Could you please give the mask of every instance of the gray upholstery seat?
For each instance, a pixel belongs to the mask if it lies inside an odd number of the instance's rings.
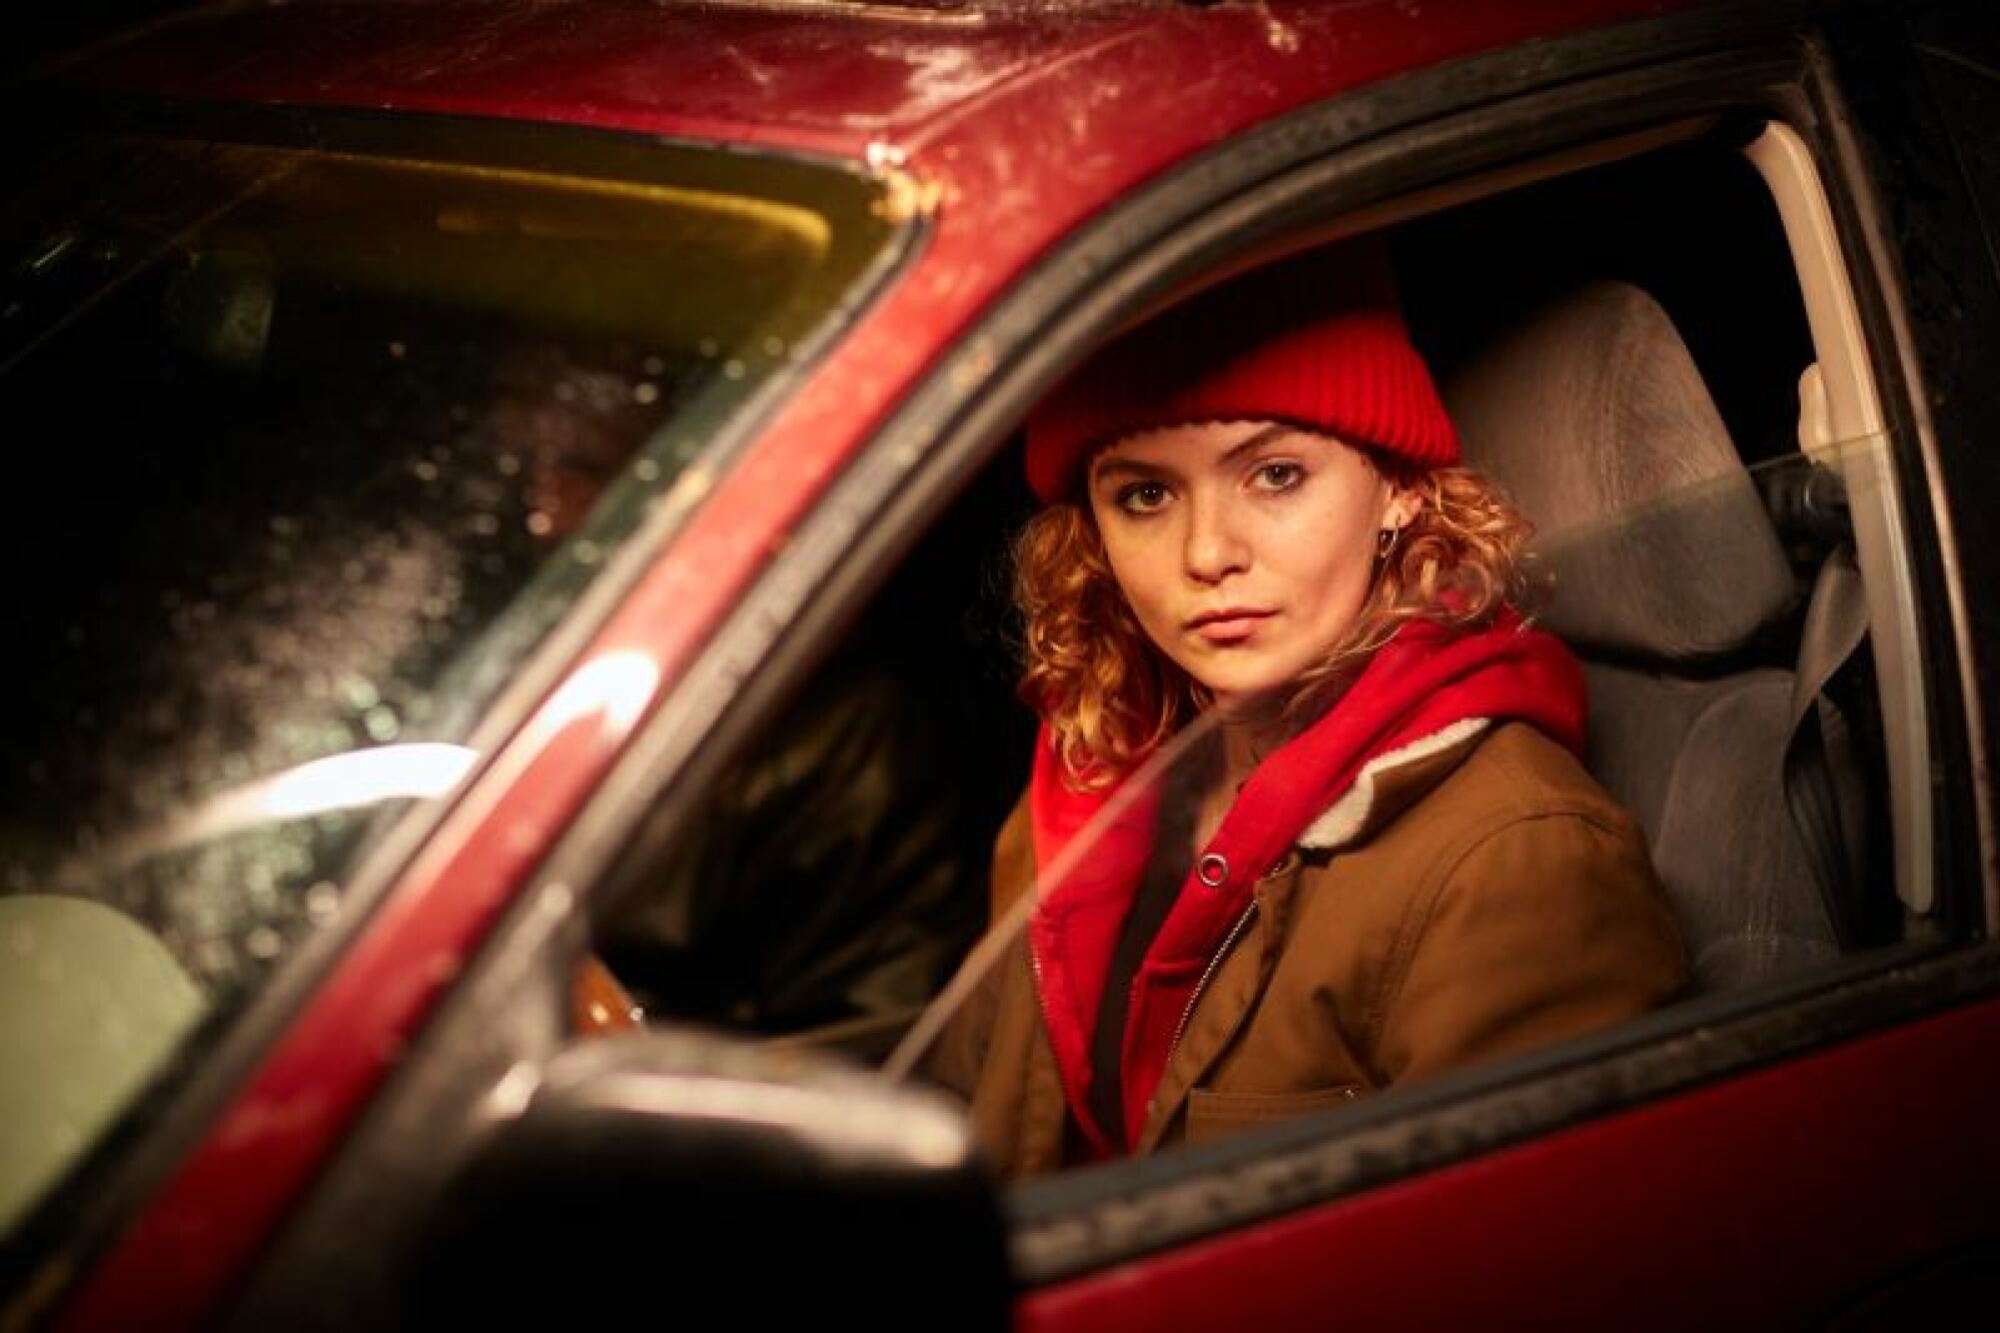
[[[1501,482],[1538,529],[1537,547],[1554,589],[1541,618],[1583,658],[1591,690],[1590,764],[1601,782],[1639,817],[1683,927],[1699,989],[1750,984],[1838,953],[1835,932],[1814,871],[1813,854],[1787,812],[1783,765],[1793,725],[1794,672],[1750,663],[1745,652],[1760,635],[1798,612],[1798,585],[1765,509],[1691,358],[1663,309],[1629,284],[1597,283],[1555,302],[1487,348],[1443,387],[1472,465]]]

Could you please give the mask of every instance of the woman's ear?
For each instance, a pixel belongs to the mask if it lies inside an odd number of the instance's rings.
[[[1382,525],[1385,530],[1400,531],[1412,522],[1421,508],[1421,492],[1414,486],[1404,485],[1390,481],[1390,495],[1384,511]]]

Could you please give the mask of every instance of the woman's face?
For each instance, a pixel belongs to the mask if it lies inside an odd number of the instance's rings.
[[[1386,479],[1361,452],[1332,438],[1262,421],[1174,426],[1127,437],[1098,452],[1089,469],[1088,496],[1115,578],[1144,631],[1164,654],[1226,704],[1283,685],[1324,657],[1357,616],[1370,587],[1381,530],[1402,527],[1416,511],[1416,496]]]

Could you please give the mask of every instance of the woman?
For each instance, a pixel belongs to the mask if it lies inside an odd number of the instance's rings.
[[[1615,1023],[1667,1000],[1684,978],[1680,940],[1635,824],[1579,764],[1585,703],[1581,672],[1557,640],[1526,627],[1515,609],[1526,524],[1479,478],[1458,468],[1459,441],[1402,320],[1379,245],[1351,243],[1214,288],[1108,347],[1045,402],[1028,423],[1028,478],[1044,505],[1017,543],[1017,592],[1028,626],[1024,693],[1043,718],[1031,785],[995,847],[995,914],[1003,913],[1143,760],[1203,713],[1220,725],[1160,790],[1146,793],[1034,906],[1025,941],[956,1016],[929,1068],[970,1096],[975,1129],[1001,1168],[1016,1176],[1227,1132]]]

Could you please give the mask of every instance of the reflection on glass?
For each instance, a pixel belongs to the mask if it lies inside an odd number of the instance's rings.
[[[1879,502],[1842,481],[1887,447],[1879,438],[1810,458],[1793,453],[1680,486],[1600,520],[1542,520],[1538,622],[1565,639],[1589,683],[1591,719],[1578,756],[1644,833],[1659,902],[1670,911],[1690,967],[1681,995],[1718,991],[1791,974],[1901,937],[1887,826],[1889,794],[1867,598],[1853,548],[1852,507]],[[1233,1060],[1238,1074],[1254,1056],[1259,1009],[1253,1006],[1225,1040],[1191,1053],[1179,1041],[1207,995],[1262,995],[1274,968],[1312,971],[1288,950],[1354,951],[1369,932],[1342,933],[1330,888],[1361,902],[1370,886],[1336,882],[1343,862],[1363,864],[1394,836],[1399,811],[1381,806],[1386,793],[1412,789],[1396,768],[1446,752],[1404,750],[1372,762],[1277,860],[1252,866],[1252,904],[1207,960],[1160,979],[1185,991],[1188,1005],[1166,1039],[1161,1089],[1188,1100],[1179,1133],[1189,1140],[1334,1106],[1394,1083],[1403,1052],[1367,1025],[1398,1020],[1345,1013],[1368,979],[1321,992],[1340,1034],[1306,1042],[1315,1015],[1286,1029],[1292,1048],[1362,1053],[1358,1072],[1253,1090],[1201,1081]],[[1047,902],[1076,922],[1095,912],[1103,945],[1109,887],[1091,885],[1137,835],[1179,888],[1175,912],[1206,883],[1203,852],[1171,818],[1177,800],[1208,787],[1224,720],[1212,708],[1147,757],[1045,865],[1038,826],[1033,890],[1000,907],[987,934],[881,1067],[887,1078],[929,1073],[963,1092],[977,1089],[981,1068],[959,1057],[999,1038],[1023,993],[1045,1005],[1084,1002],[1044,990],[1048,940],[1069,941],[1078,954],[1058,961],[1080,987],[1081,934],[1042,933]],[[1477,909],[1456,920],[1441,906],[1425,932],[1459,930],[1466,957],[1478,957],[1475,935],[1506,939],[1529,987],[1558,983],[1583,946],[1537,954],[1557,927],[1540,866],[1482,888]],[[1431,974],[1431,1004],[1471,1007],[1497,966]],[[1540,1012],[1557,1015],[1589,985],[1618,984],[1617,969],[1558,992]],[[1341,708],[1336,694],[1327,713],[1300,717],[1295,740]],[[1232,948],[1263,956],[1266,971],[1235,957]],[[1488,1026],[1496,1032],[1519,1016],[1501,1010]],[[1280,885],[1295,876],[1314,883],[1296,893]],[[1282,920],[1282,941],[1260,932]]]
[[[825,327],[894,238],[869,181],[812,167],[609,138],[364,121],[272,126],[268,141],[151,115],[141,131],[27,132],[0,140],[10,191],[0,207],[0,407],[16,425],[4,546],[15,578],[7,707],[0,711],[0,894],[89,900],[159,943],[219,1033],[303,937],[334,919],[352,866],[409,804],[447,794],[472,767],[472,729],[546,633],[755,393]],[[649,662],[616,659],[584,664],[558,702],[628,720],[657,684]],[[98,985],[87,968],[62,968],[47,1013]],[[72,1137],[85,1144],[105,1122],[77,1120]]]
[[[441,797],[449,792],[469,773],[478,755],[466,747],[441,743],[389,744],[314,760],[216,796],[183,815],[110,846],[92,860],[123,866],[176,848],[206,842],[266,824],[292,821],[404,799]]]

